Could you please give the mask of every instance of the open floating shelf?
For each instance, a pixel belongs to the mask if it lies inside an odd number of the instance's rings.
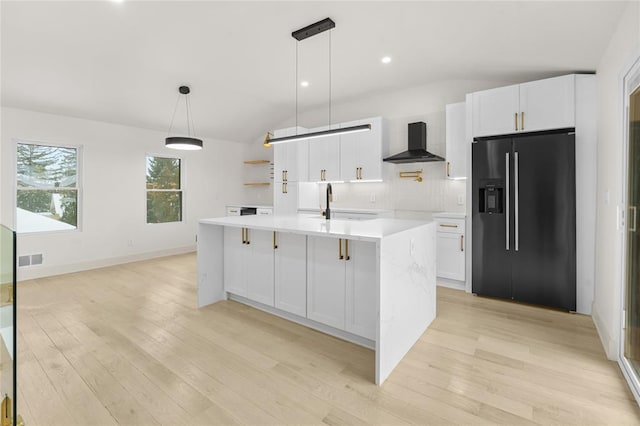
[[[249,161],[244,161],[244,164],[263,164],[270,163],[270,160],[247,160]]]

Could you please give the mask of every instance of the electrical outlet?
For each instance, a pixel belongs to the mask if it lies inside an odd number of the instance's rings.
[[[127,246],[129,247],[133,247],[133,240],[129,239],[128,241],[127,239]]]
[[[461,194],[457,196],[457,204],[460,205],[464,205],[464,198],[465,198],[463,194]]]
[[[370,196],[370,201],[371,203],[375,203],[376,201],[376,197],[375,193],[371,193]]]

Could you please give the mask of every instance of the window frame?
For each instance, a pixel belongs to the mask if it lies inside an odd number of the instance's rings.
[[[144,157],[144,179],[143,183],[144,191],[144,208],[143,212],[144,220],[144,224],[152,226],[161,225],[174,225],[186,223],[185,216],[186,204],[185,177],[186,163],[184,157],[177,155],[173,155],[165,153],[146,153]],[[180,160],[180,189],[147,189],[147,160],[150,157]],[[181,192],[180,221],[161,222],[153,223],[148,222],[147,199],[148,192]]]
[[[28,139],[14,138],[12,141],[12,159],[13,189],[12,204],[13,226],[17,234],[24,235],[42,235],[64,233],[83,232],[83,200],[84,158],[83,151],[85,146],[76,144],[57,142],[47,142]],[[76,203],[77,203],[76,210],[77,215],[76,220],[77,223],[75,229],[57,230],[29,231],[19,231],[17,224],[17,201],[18,185],[17,162],[18,156],[17,154],[18,144],[25,144],[59,148],[76,149],[76,185],[75,189],[77,194]],[[46,191],[50,189],[42,189]]]

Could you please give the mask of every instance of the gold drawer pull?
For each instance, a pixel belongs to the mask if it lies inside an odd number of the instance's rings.
[[[438,226],[442,227],[453,228],[458,228],[458,225],[448,224],[441,224]]]
[[[342,239],[339,239],[339,258],[340,260],[344,259],[344,257],[342,251]]]

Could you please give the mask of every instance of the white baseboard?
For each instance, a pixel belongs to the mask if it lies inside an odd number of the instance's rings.
[[[437,277],[436,280],[436,285],[438,286],[459,290],[461,290],[465,291],[466,289],[466,284],[464,281],[460,281],[446,278]]]
[[[59,265],[47,267],[43,266],[18,268],[18,281],[21,281],[77,272],[111,266],[156,258],[193,252],[196,250],[196,245],[190,245],[188,246],[178,247],[150,252],[140,253],[103,259],[94,260],[63,265]]]
[[[612,338],[608,331],[599,314],[596,308],[595,304],[592,304],[592,319],[608,359],[614,361],[618,361],[618,347],[617,340]]]

